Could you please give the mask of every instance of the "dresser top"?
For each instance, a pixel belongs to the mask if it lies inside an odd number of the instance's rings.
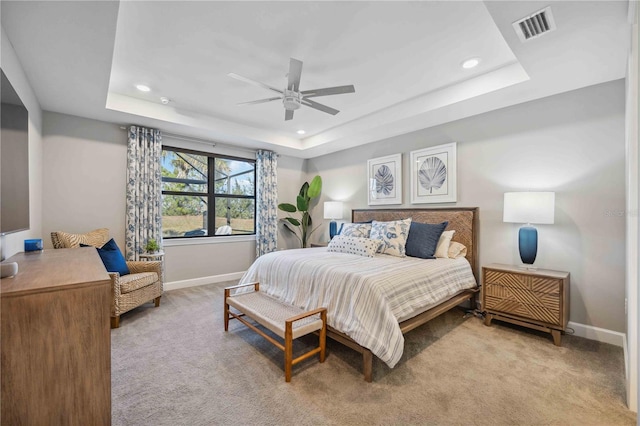
[[[520,274],[524,275],[541,276],[560,279],[564,279],[569,277],[569,273],[564,271],[560,271],[537,268],[533,268],[529,269],[524,266],[509,265],[505,264],[493,263],[482,267],[485,268],[507,272]]]
[[[95,248],[91,247],[63,249],[49,249],[37,252],[19,253],[6,260],[6,262],[18,262],[18,272],[16,276],[0,280],[0,292],[3,297],[35,292],[60,290],[75,286],[88,285],[99,282],[111,280]]]

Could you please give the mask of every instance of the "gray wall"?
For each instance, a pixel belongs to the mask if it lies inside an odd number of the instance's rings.
[[[624,296],[625,288],[625,192],[624,80],[619,80],[495,111],[309,160],[307,177],[320,173],[324,183],[322,200],[345,200],[345,217],[349,217],[347,208],[367,208],[366,163],[368,159],[403,152],[403,207],[479,206],[480,210],[480,264],[496,262],[518,265],[517,232],[519,225],[502,222],[503,193],[508,191],[531,190],[556,191],[555,225],[539,225],[539,250],[535,265],[540,268],[562,270],[571,272],[570,321],[621,332],[625,330]],[[412,150],[457,141],[458,174],[458,202],[453,204],[411,205],[409,195],[409,154]],[[322,207],[314,210],[314,220],[322,221]],[[324,224],[322,235],[327,232]]]

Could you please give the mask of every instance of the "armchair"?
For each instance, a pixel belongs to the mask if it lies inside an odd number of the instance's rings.
[[[163,291],[162,261],[127,261],[126,264],[131,274],[121,275],[117,272],[108,272],[111,279],[111,328],[119,328],[120,315],[152,300],[158,308],[160,301]],[[101,247],[108,241],[108,229],[104,228],[83,234],[70,234],[63,232],[52,232],[51,236],[54,248],[76,248],[83,244]]]
[[[121,314],[126,312],[152,300],[157,308],[160,304],[160,300],[163,292],[162,269],[162,261],[127,261],[126,263],[131,273],[127,275],[122,276],[117,272],[108,272],[111,278],[112,284],[111,323],[111,328],[118,328]]]

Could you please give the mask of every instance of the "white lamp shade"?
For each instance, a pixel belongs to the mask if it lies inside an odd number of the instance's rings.
[[[343,215],[343,203],[338,201],[329,201],[324,203],[324,219],[342,219]]]
[[[504,194],[504,201],[503,222],[541,224],[554,224],[555,196],[555,192],[509,192]]]

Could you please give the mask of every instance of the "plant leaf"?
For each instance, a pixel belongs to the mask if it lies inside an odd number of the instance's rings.
[[[298,195],[306,199],[308,196],[308,192],[309,186],[308,182],[305,182],[302,186]]]
[[[308,203],[307,199],[306,199],[301,196],[297,196],[297,206],[298,210],[302,212],[306,212],[307,211],[309,206]]]
[[[295,226],[299,226],[301,225],[300,221],[294,218],[290,217],[283,218],[286,220],[290,223]]]
[[[278,209],[282,210],[286,212],[293,213],[297,211],[296,207],[293,205],[289,203],[282,203],[278,205]]]
[[[322,180],[320,176],[316,175],[312,180],[307,192],[308,197],[311,199],[318,197],[320,195],[322,187]]]

